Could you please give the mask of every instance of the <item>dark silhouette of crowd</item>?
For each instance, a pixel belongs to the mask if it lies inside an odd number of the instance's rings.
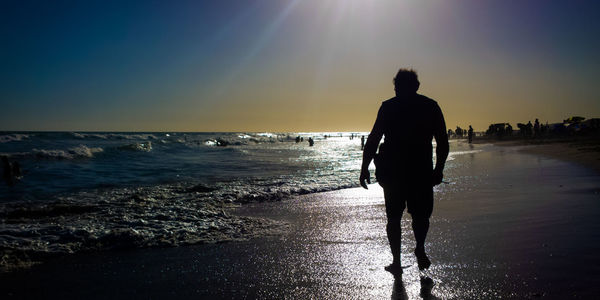
[[[534,122],[529,121],[526,123],[517,123],[518,133],[514,137],[518,137],[530,139],[535,139],[548,137],[548,138],[564,136],[574,136],[600,132],[600,119],[594,118],[587,120],[583,117],[574,116],[564,120],[559,123],[550,124],[547,122],[543,125],[537,117]],[[497,123],[495,124],[491,124],[485,134],[486,136],[498,138],[513,137],[513,132],[512,126],[508,123]]]

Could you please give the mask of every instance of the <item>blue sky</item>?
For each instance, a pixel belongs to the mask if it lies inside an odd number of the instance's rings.
[[[338,0],[264,0],[226,1],[7,1],[0,4],[0,130],[235,131],[369,130],[380,102],[392,96],[391,78],[399,67],[413,67],[418,71],[422,84],[421,92],[437,100],[444,111],[449,127],[472,125],[479,131],[496,122],[524,122],[538,118],[543,122],[559,121],[571,115],[600,117],[600,102],[596,85],[600,70],[600,6],[597,1],[428,1]]]

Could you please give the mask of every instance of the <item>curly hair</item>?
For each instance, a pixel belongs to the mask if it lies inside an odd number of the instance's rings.
[[[420,85],[417,74],[413,69],[406,69],[400,68],[393,80],[394,85],[397,93],[415,93],[418,89]]]

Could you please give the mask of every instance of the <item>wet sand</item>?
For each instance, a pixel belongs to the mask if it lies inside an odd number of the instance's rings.
[[[535,145],[528,147],[524,147],[522,151],[527,153],[536,154],[553,158],[569,161],[592,168],[599,172],[600,172],[600,145],[593,145],[562,143],[555,143],[553,144],[547,144]]]
[[[266,217],[289,223],[287,230],[281,234],[246,241],[172,248],[131,250],[77,255],[55,259],[28,270],[0,275],[2,299],[34,298],[123,299],[139,298],[282,299],[350,299],[497,299],[536,299],[595,298],[600,292],[597,282],[600,277],[600,222],[600,175],[592,169],[550,158],[521,152],[518,147],[496,147],[488,145],[473,145],[472,150],[448,162],[447,178],[452,184],[436,187],[436,201],[427,247],[433,263],[430,270],[419,273],[413,254],[414,242],[410,228],[410,217],[405,215],[403,222],[402,264],[407,266],[401,279],[396,279],[382,269],[392,260],[387,244],[382,190],[373,184],[369,190],[351,189],[302,196],[281,202],[245,205],[236,212],[241,215]],[[421,285],[421,276],[429,276],[435,285]]]
[[[483,144],[488,143],[500,146],[506,146],[510,147],[521,146],[519,149],[524,152],[571,162],[595,169],[598,172],[600,172],[600,136],[592,136],[588,137],[561,138],[551,139],[515,139],[502,141],[490,139],[480,138],[473,141],[476,144]]]

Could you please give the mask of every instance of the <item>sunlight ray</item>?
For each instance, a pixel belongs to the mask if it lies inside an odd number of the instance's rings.
[[[291,0],[277,16],[276,18],[272,20],[268,26],[266,26],[254,44],[237,65],[221,83],[216,92],[216,96],[221,96],[229,85],[246,67],[265,47],[277,32],[277,31],[296,6],[301,0]]]

